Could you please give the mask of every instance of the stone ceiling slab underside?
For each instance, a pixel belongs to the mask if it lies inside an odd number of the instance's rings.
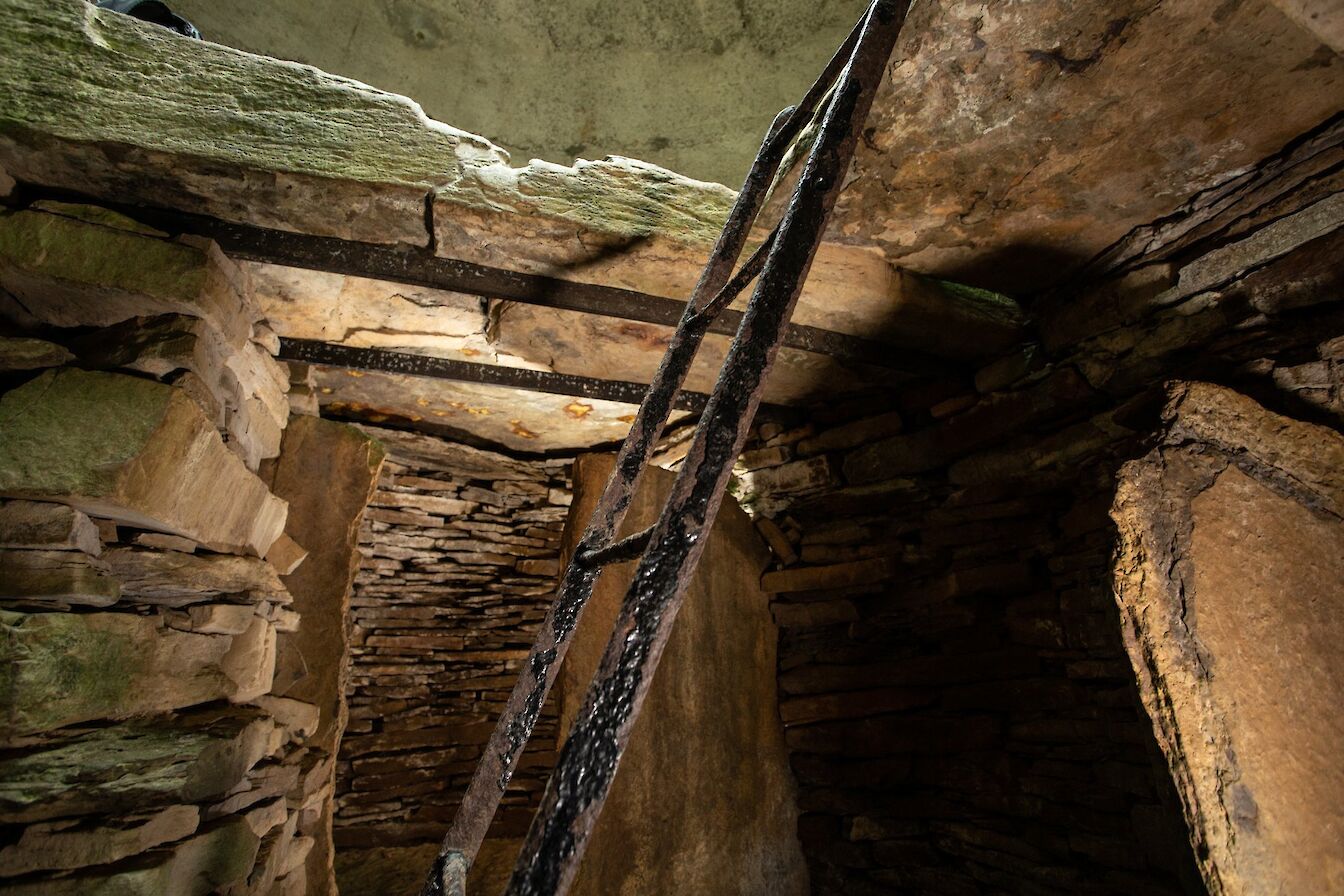
[[[837,239],[880,246],[890,261],[903,267],[1014,294],[1048,287],[1132,229],[1175,211],[1189,198],[1270,155],[1344,109],[1344,62],[1327,41],[1344,20],[1344,7],[1323,8],[1314,31],[1267,0],[1119,0],[1107,3],[1044,0],[992,3],[941,0],[916,5],[894,57],[890,80],[878,97],[832,229]]]
[[[919,5],[859,153],[829,241],[822,248],[794,318],[797,322],[966,361],[991,357],[1019,338],[1021,319],[1011,302],[923,278],[909,268],[1031,290],[1043,286],[1132,228],[1178,208],[1192,193],[1243,170],[1338,110],[1344,87],[1338,56],[1307,25],[1261,0],[1213,4],[1196,0],[1175,7],[1126,5],[1101,12],[1061,3]],[[731,190],[628,159],[511,167],[507,154],[484,139],[427,119],[415,103],[321,71],[183,38],[76,0],[6,0],[10,24],[0,41],[0,80],[12,87],[0,110],[0,196],[16,181],[123,203],[161,206],[257,226],[391,245],[410,245],[443,257],[685,300],[732,200]],[[254,265],[260,295],[281,336],[415,351],[599,377],[647,380],[668,336],[664,328],[448,294],[417,298],[404,288]],[[874,375],[807,352],[784,350],[766,400],[796,402]],[[328,402],[376,406],[388,390],[354,389],[355,377],[327,375]],[[613,407],[603,418],[602,442],[619,436],[625,408]],[[692,388],[708,389],[713,368],[707,359],[692,377]],[[453,408],[452,383],[425,399]]]
[[[1103,5],[1047,0],[992,3],[936,0],[916,3],[885,92],[880,95],[834,230],[836,238],[879,247],[900,266],[1011,293],[1042,289],[1142,223],[1167,215],[1190,197],[1269,155],[1344,108],[1344,11],[1322,0],[1126,0]],[[505,0],[464,7],[459,0],[377,4],[379,15],[347,15],[355,40],[335,52],[306,26],[326,8],[320,0],[260,11],[236,0],[187,2],[223,43],[308,61],[404,90],[440,115],[554,161],[614,151],[686,168],[689,173],[738,186],[765,122],[804,88],[864,4],[736,4],[623,4],[619,15],[601,15],[603,0],[535,3],[516,10]],[[431,59],[438,65],[433,79],[424,76]]]

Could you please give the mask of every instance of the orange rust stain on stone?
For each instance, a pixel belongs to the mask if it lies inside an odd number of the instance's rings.
[[[592,412],[593,406],[581,402],[575,401],[567,405],[563,408],[564,412],[570,417],[574,419],[582,419]]]
[[[538,437],[538,434],[529,430],[521,424],[521,420],[514,419],[509,421],[511,426],[511,430],[514,434],[527,439],[534,439]]]
[[[474,357],[479,355],[482,353],[478,350],[469,348],[462,348],[460,351],[461,354],[468,357]]]
[[[663,328],[628,322],[619,326],[617,332],[622,336],[635,341],[647,349],[661,351],[665,350],[671,339],[671,333]]]
[[[622,415],[617,418],[618,421],[623,422],[629,424],[633,424],[636,418],[636,414],[628,414],[626,415]]]

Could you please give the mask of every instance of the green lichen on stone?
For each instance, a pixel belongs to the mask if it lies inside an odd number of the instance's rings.
[[[1013,299],[1000,293],[951,281],[934,278],[926,278],[932,283],[967,307],[975,309],[986,318],[1000,319],[1006,323],[1017,324],[1022,320],[1021,308]]]
[[[191,246],[117,228],[102,226],[61,214],[24,211],[0,217],[0,266],[27,274],[94,287],[124,291],[173,301],[200,294],[208,277],[208,260],[204,252]]]
[[[456,175],[463,164],[500,162],[508,157],[484,139],[430,121],[413,101],[305,66],[252,55],[207,42],[189,40],[164,29],[97,8],[83,0],[11,0],[6,5],[6,27],[0,33],[0,80],[7,88],[6,102],[0,105],[0,134],[25,131],[49,134],[68,140],[123,144],[200,158],[228,161],[255,169],[386,183],[440,184]]]
[[[19,754],[0,757],[0,812],[9,817],[39,818],[93,812],[116,814],[128,809],[213,799],[235,786],[263,748],[266,725],[251,738],[244,734],[262,718],[258,710],[234,708],[143,719],[70,733],[50,744]]]
[[[382,203],[406,203],[406,195],[389,196],[388,186],[438,189],[440,200],[462,207],[561,220],[604,238],[635,241],[656,234],[696,244],[714,241],[735,196],[724,186],[693,180],[652,165],[619,158],[567,167],[541,162],[519,169],[510,168],[508,154],[486,140],[428,119],[413,101],[308,67],[184,38],[78,0],[12,0],[0,41],[0,80],[10,91],[0,109],[0,152],[7,138],[29,156],[52,144],[134,148],[144,177],[123,181],[140,199],[172,203],[175,190],[194,212],[203,201],[223,217],[237,217],[234,194],[263,189],[281,197],[314,193],[303,210],[289,212],[308,217],[320,206],[334,219],[357,217]],[[285,209],[248,211],[268,224]],[[413,226],[402,211],[393,213],[400,226]],[[298,181],[296,175],[323,179],[323,185]]]
[[[31,208],[102,226],[160,238],[168,239],[169,234],[143,224],[117,212],[100,206],[62,202],[54,200],[40,200],[31,204]]]
[[[737,194],[725,187],[691,180],[653,165],[629,159],[615,158],[597,162],[579,161],[573,168],[537,161],[520,170],[488,168],[467,171],[461,180],[440,192],[441,198],[471,206],[484,206],[516,213],[566,220],[603,236],[632,240],[658,235],[693,244],[713,243],[723,226]]]
[[[96,617],[67,613],[23,614],[0,611],[0,670],[0,687],[5,695],[5,716],[0,722],[0,739],[49,730],[75,719],[115,717],[124,713],[130,688],[135,684],[141,662],[139,649],[127,631],[91,625],[86,621]],[[138,617],[127,617],[128,621],[138,621]]]
[[[34,338],[0,336],[0,371],[32,370],[59,366],[74,360],[74,356],[63,347],[51,342]]]
[[[172,387],[140,378],[108,373],[64,369],[45,373],[0,398],[0,494],[18,497],[98,496],[113,492],[126,464],[139,454],[161,421],[175,393]]]

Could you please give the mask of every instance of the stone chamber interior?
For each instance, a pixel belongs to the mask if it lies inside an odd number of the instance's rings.
[[[418,893],[636,410],[605,382],[649,383],[672,332],[648,310],[686,300],[735,195],[712,180],[738,180],[771,114],[803,91],[862,4],[623,4],[466,5],[446,0],[373,3],[340,48],[319,3],[277,4],[270,20],[237,4],[173,3],[206,32],[202,42],[80,0],[0,0],[0,804],[0,894],[350,896]],[[912,11],[793,319],[828,340],[780,349],[747,445],[574,887],[584,894],[1267,894],[1344,892],[1344,660],[1344,63],[1344,12],[1316,0],[1109,4],[1103,9],[1046,0],[1030,4],[922,3]],[[627,562],[605,571],[470,877],[472,896],[501,893],[634,571]],[[412,101],[300,63],[312,63],[413,93],[443,59],[480,76],[425,95],[431,113],[557,160],[601,146],[684,166],[696,179],[625,157],[516,165],[495,142],[432,120]],[[295,359],[310,345],[447,358],[485,372],[477,383]],[[685,461],[697,415],[679,410],[664,432],[624,530],[653,521]],[[577,283],[609,288],[585,310],[442,278],[447,261],[509,272],[552,290]],[[709,335],[686,388],[709,393],[730,337]],[[563,70],[582,82],[566,112],[563,82],[526,89],[510,123],[493,115],[538,74]],[[651,97],[696,72],[713,85],[660,108]],[[578,377],[590,391],[535,389],[532,374]],[[731,87],[751,64],[771,87]],[[506,77],[520,47],[537,55]]]

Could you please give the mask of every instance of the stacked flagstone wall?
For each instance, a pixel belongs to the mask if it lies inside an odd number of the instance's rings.
[[[368,428],[387,445],[390,453],[360,534],[364,559],[356,581],[351,612],[352,669],[347,691],[351,719],[341,747],[336,821],[337,844],[357,848],[435,843],[443,836],[527,654],[536,628],[553,597],[559,566],[560,537],[571,499],[569,459],[521,460],[426,436]],[[497,815],[492,837],[518,836],[525,830],[555,756],[556,712],[548,702]]]
[[[8,894],[299,894],[330,891],[330,802],[342,711],[339,689],[314,682],[343,662],[343,641],[313,637],[324,613],[340,619],[353,570],[355,528],[382,459],[377,443],[347,426],[291,415],[288,370],[274,358],[278,343],[257,311],[245,275],[208,243],[173,240],[99,208],[46,203],[0,216],[0,764],[0,890]]]
[[[1289,804],[1311,812],[1317,831],[1336,823],[1332,799],[1295,799],[1282,776],[1250,771],[1316,762],[1325,733],[1233,743],[1259,755],[1238,757],[1205,742],[1207,731],[1207,665],[1261,684],[1283,680],[1272,662],[1256,675],[1225,638],[1217,657],[1210,613],[1231,613],[1236,601],[1200,597],[1184,543],[1169,536],[1179,517],[1147,471],[1189,456],[1210,471],[1239,465],[1297,502],[1300,538],[1340,538],[1337,510],[1323,497],[1343,484],[1319,458],[1334,457],[1344,425],[1344,233],[1337,176],[1314,178],[1321,149],[1304,144],[1234,189],[1217,191],[1109,253],[1110,274],[1036,304],[1036,339],[967,377],[913,384],[885,401],[832,403],[802,428],[762,427],[744,456],[738,489],[776,553],[774,568],[762,576],[780,626],[780,711],[800,788],[800,832],[818,893],[1102,893],[1241,892],[1245,880],[1285,880],[1271,862],[1273,838],[1301,821],[1265,814]],[[1258,497],[1225,514],[1233,535],[1204,535],[1203,583],[1222,566],[1247,570],[1229,594],[1254,587],[1264,609],[1299,622],[1337,598],[1324,560],[1276,548],[1279,505]],[[1265,628],[1261,657],[1308,655],[1314,647],[1289,625]],[[1117,516],[1128,533],[1123,544],[1111,515],[1125,461],[1145,455],[1156,438],[1164,445],[1130,475]],[[1274,590],[1316,576],[1311,600]],[[1305,697],[1281,691],[1254,705],[1285,706]],[[1266,557],[1290,564],[1291,577],[1254,566]],[[1216,783],[1237,777],[1228,762],[1248,772],[1226,797]],[[1328,761],[1313,786],[1338,789]],[[1308,861],[1318,887],[1336,871]],[[1166,385],[1172,379],[1212,381],[1222,386]],[[1173,401],[1195,422],[1177,427]],[[1306,463],[1313,475],[1274,472]],[[1193,495],[1211,483],[1212,474],[1189,485]],[[1184,394],[1227,396],[1180,403]]]

